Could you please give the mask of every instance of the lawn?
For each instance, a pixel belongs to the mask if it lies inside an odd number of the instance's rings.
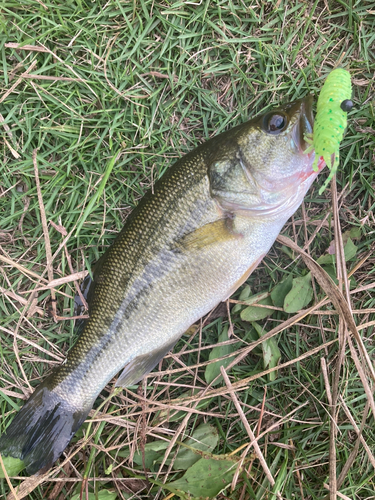
[[[318,192],[328,174],[326,168],[306,196],[303,204],[282,230],[283,237],[232,298],[186,332],[170,354],[140,385],[114,392],[114,381],[103,391],[94,410],[54,468],[42,476],[29,478],[24,474],[0,480],[1,498],[60,499],[151,499],[190,498],[183,492],[187,479],[194,497],[241,500],[282,499],[375,499],[374,354],[375,313],[374,144],[375,3],[368,1],[199,1],[109,0],[105,2],[82,0],[3,0],[0,6],[1,91],[0,100],[1,161],[0,166],[0,388],[1,434],[30,393],[53,367],[59,365],[75,341],[73,300],[79,281],[112,242],[132,209],[176,159],[211,137],[281,103],[293,101],[312,93],[316,98],[327,74],[339,63],[352,74],[354,109],[348,114],[348,128],[340,149],[340,164],[337,176],[321,196]],[[51,281],[66,277],[70,280],[48,286]],[[337,282],[337,289],[326,278],[326,272]]]

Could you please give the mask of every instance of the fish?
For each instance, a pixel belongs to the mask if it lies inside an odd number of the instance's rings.
[[[86,282],[89,304],[89,316],[78,339],[61,366],[54,370],[34,391],[0,438],[0,451],[3,455],[22,460],[29,474],[41,473],[49,469],[60,456],[88,415],[102,389],[121,371],[115,386],[126,387],[136,384],[157,365],[189,327],[221,302],[229,298],[248,277],[266,255],[285,223],[300,205],[307,191],[318,174],[312,167],[315,155],[313,151],[307,152],[306,135],[311,134],[313,125],[312,98],[308,97],[270,110],[203,143],[174,163],[132,211],[114,242],[95,265],[92,277]]]

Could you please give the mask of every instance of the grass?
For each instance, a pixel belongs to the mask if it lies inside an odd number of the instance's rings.
[[[1,432],[23,400],[53,366],[58,365],[75,340],[73,320],[57,321],[38,312],[50,310],[50,290],[40,290],[27,313],[22,302],[42,283],[36,276],[59,278],[88,269],[115,238],[134,205],[175,160],[203,141],[277,104],[318,93],[326,74],[340,59],[353,76],[355,109],[349,114],[349,127],[341,147],[341,162],[337,180],[338,200],[330,190],[318,195],[325,173],[307,194],[304,205],[282,230],[302,248],[312,238],[307,250],[314,259],[325,253],[335,235],[334,219],[338,219],[342,232],[359,229],[356,255],[345,265],[352,270],[374,246],[374,51],[375,29],[374,6],[369,2],[294,1],[246,2],[242,1],[158,2],[147,0],[95,2],[84,1],[3,0],[0,8],[1,38],[1,72],[0,121],[2,156],[0,168],[0,256],[10,260],[0,261],[1,373]],[[81,429],[66,453],[72,458],[40,484],[21,478],[10,479],[13,486],[24,485],[29,499],[86,497],[90,492],[102,499],[108,490],[121,498],[172,498],[169,490],[159,485],[182,477],[168,461],[160,468],[164,453],[148,472],[134,461],[134,454],[148,443],[191,436],[203,421],[213,425],[220,439],[213,453],[245,457],[244,470],[217,499],[253,499],[294,498],[322,500],[328,492],[332,428],[337,428],[334,445],[338,478],[351,454],[355,456],[337,489],[342,498],[374,499],[375,479],[370,453],[375,447],[374,418],[351,349],[346,342],[339,380],[335,380],[339,350],[337,341],[317,352],[313,350],[338,337],[346,323],[328,303],[275,336],[284,366],[273,381],[264,373],[262,350],[255,350],[229,372],[231,385],[254,377],[235,392],[245,417],[241,417],[232,395],[222,380],[207,397],[190,392],[207,389],[204,364],[228,322],[225,306],[177,344],[173,357],[168,355],[156,375],[149,375],[139,389],[127,389],[107,400],[112,384],[99,398],[104,404],[95,418]],[[370,358],[374,358],[374,258],[371,254],[355,271],[351,297],[354,318]],[[278,243],[248,281],[253,293],[268,292],[288,276],[306,276],[306,265]],[[242,320],[239,311],[230,313],[237,351],[256,338],[252,324]],[[33,163],[33,149],[37,149],[38,170],[53,260],[48,272],[46,247]],[[74,283],[55,288],[58,316],[73,317]],[[259,437],[259,446],[277,486],[271,486],[252,448],[240,448],[250,441],[243,419]],[[281,311],[258,322],[269,332],[291,316]],[[316,281],[312,305],[326,295]],[[330,407],[329,393],[337,389],[337,412]],[[0,494],[5,498],[10,490],[6,480],[0,480]],[[353,421],[362,429],[363,440],[359,444]],[[322,359],[327,367],[325,380]],[[177,455],[174,447],[169,459]]]

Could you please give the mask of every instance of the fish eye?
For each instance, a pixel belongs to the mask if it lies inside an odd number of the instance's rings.
[[[263,127],[266,132],[271,134],[276,135],[283,131],[287,124],[287,116],[279,111],[273,113],[267,114],[264,119]]]
[[[346,112],[349,112],[353,107],[353,102],[351,100],[345,99],[347,100],[342,101],[340,105],[341,109]]]

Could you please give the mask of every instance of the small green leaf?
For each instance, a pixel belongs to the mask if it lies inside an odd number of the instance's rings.
[[[219,375],[221,376],[214,382],[213,386],[214,386],[220,383],[222,379],[220,368],[222,365],[225,369],[235,357],[229,357],[210,364],[206,366],[205,373],[205,379],[208,384],[212,381]],[[222,357],[233,352],[237,350],[236,344],[229,345],[225,345],[214,347],[209,355],[209,359],[212,360]],[[229,340],[228,333],[228,325],[223,330],[218,339],[218,343],[224,342]]]
[[[330,254],[323,254],[325,255],[321,255],[317,260],[317,263],[321,265],[328,265],[333,264],[334,261],[335,263],[335,256]]]
[[[361,239],[362,236],[362,232],[360,227],[352,227],[349,232],[349,237],[354,240],[358,240]]]
[[[279,349],[275,338],[271,338],[264,341],[261,345],[263,353],[263,364],[265,369],[269,368],[273,368],[277,366],[279,361],[281,357],[281,354]],[[266,333],[260,325],[255,322],[252,323],[260,338]],[[274,381],[277,376],[277,371],[268,374],[268,376],[270,381]]]
[[[100,490],[97,495],[94,493],[88,493],[87,497],[85,493],[84,498],[88,500],[116,500],[118,497],[117,493],[112,491],[106,490]],[[71,497],[71,500],[80,500],[81,496],[79,492],[78,494],[73,495],[73,497]]]
[[[283,307],[284,301],[284,300],[286,296],[292,288],[293,277],[292,274],[288,274],[290,275],[284,280],[274,287],[271,293],[271,298],[273,302],[273,304],[277,307]]]
[[[321,267],[327,272],[328,276],[329,275],[336,285],[338,284],[337,275],[335,267],[332,265],[325,265]]]
[[[239,300],[244,301],[250,297],[251,295],[251,289],[249,285],[246,285],[242,290],[239,297]]]
[[[357,252],[358,248],[353,242],[351,238],[349,238],[344,248],[345,261],[347,262],[348,261],[355,257],[355,256]]]
[[[106,468],[104,472],[105,472],[106,475],[108,475],[112,473],[113,467],[113,463],[111,463],[108,468]]]
[[[12,477],[13,476],[17,476],[19,472],[23,470],[26,466],[22,460],[8,456],[8,457],[3,456],[2,458],[5,469],[8,475],[8,476]],[[0,467],[0,478],[4,478],[5,476],[2,467]]]
[[[351,238],[348,238],[346,243],[344,247],[344,254],[345,260],[346,262],[354,258],[357,252],[358,248],[353,242]],[[330,264],[334,264],[336,261],[336,256],[334,253],[333,255],[329,254],[324,254],[317,259],[317,263],[321,265]]]
[[[268,298],[269,297],[269,293],[267,292],[259,292],[258,294],[252,295],[245,300],[246,304],[249,306],[258,303],[263,300]]]
[[[189,468],[181,478],[175,481],[165,484],[164,487],[177,495],[181,498],[186,500],[192,496],[205,499],[214,497],[222,491],[231,483],[234,474],[237,468],[236,461],[224,460],[206,459],[202,458]]]
[[[159,457],[163,456],[165,451],[169,444],[169,442],[161,440],[157,440],[150,443],[145,444],[144,450],[145,460],[145,465],[146,469],[151,469],[153,465]],[[140,450],[134,453],[133,460],[138,466],[143,466],[142,451]]]
[[[246,285],[242,290],[238,300],[242,301],[246,301],[251,295],[251,289],[249,285]],[[245,305],[239,304],[235,304],[235,305],[232,310],[233,313],[235,313],[241,310],[244,306]]]
[[[184,441],[185,444],[197,450],[207,452],[211,452],[217,445],[219,438],[217,429],[213,426],[209,424],[202,424],[195,429],[191,437]],[[192,450],[181,446],[173,465],[174,470],[185,470],[202,458],[200,454],[196,453]]]
[[[266,318],[274,313],[273,309],[266,308],[253,306],[249,306],[242,310],[240,315],[242,320],[251,322],[260,320]],[[272,298],[269,296],[259,301],[258,304],[263,305],[273,305]],[[256,294],[259,295],[261,294]],[[252,296],[255,297],[257,296]]]
[[[104,489],[98,492],[98,500],[116,500],[118,497],[117,493],[113,491],[105,490]]]
[[[169,446],[169,442],[167,441],[161,440],[157,440],[146,444],[145,447],[145,452],[154,451],[156,452],[163,451]]]
[[[312,299],[313,295],[313,290],[311,284],[311,273],[308,273],[306,276],[293,279],[292,289],[285,298],[284,303],[284,308],[285,312],[290,313],[294,313],[302,309],[308,305]]]
[[[96,495],[93,493],[88,493],[88,495],[87,497],[85,493],[85,500],[96,500]],[[71,500],[80,500],[81,496],[79,493],[74,495],[71,498]]]
[[[288,256],[293,260],[294,258],[294,254],[292,250],[288,247],[284,245],[283,244],[280,248],[280,250]]]
[[[358,227],[352,227],[351,229],[346,231],[342,234],[342,238],[344,247],[345,247],[347,243],[350,238],[353,240],[357,240],[361,239],[362,233],[360,228]]]
[[[334,282],[337,286],[338,285],[337,272],[336,268],[332,265],[326,265],[321,267],[323,267],[323,268],[331,278]],[[351,276],[349,280],[350,288],[351,290],[355,288],[356,286],[356,281],[354,277],[355,276]]]

